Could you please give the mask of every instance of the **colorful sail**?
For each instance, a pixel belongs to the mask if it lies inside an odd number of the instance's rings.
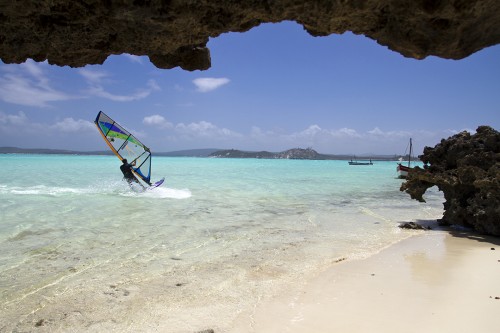
[[[96,125],[104,139],[110,148],[120,160],[127,159],[128,163],[133,165],[133,171],[146,183],[150,184],[151,174],[151,153],[149,149],[129,132],[104,113],[100,111],[95,120]]]

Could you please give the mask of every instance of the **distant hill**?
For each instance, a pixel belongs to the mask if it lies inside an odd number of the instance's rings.
[[[305,149],[297,148],[293,148],[295,149],[290,149],[283,152],[277,153],[275,158],[282,159],[298,159],[319,160],[324,160],[333,159],[333,155],[318,154],[314,149],[310,148]]]
[[[275,159],[297,159],[318,160],[335,159],[334,155],[326,155],[317,153],[314,149],[310,148],[304,149],[298,148],[294,148],[282,152],[276,153],[269,152],[265,151],[253,152],[243,151],[231,149],[232,150],[223,150],[217,151],[211,154],[210,153],[210,157],[223,158],[252,158]]]
[[[231,149],[229,150],[221,150],[214,152],[209,155],[209,157],[222,158],[275,158],[276,153],[266,152],[268,151],[253,152]]]

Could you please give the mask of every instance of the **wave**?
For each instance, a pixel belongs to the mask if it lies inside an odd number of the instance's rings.
[[[34,186],[28,186],[24,187],[20,186],[14,186],[10,187],[8,186],[4,186],[0,187],[0,193],[4,194],[27,195],[38,195],[59,196],[67,194],[72,194],[89,193],[89,189],[84,189],[65,187],[60,187],[40,185]]]
[[[29,196],[47,196],[60,197],[72,195],[96,195],[100,194],[105,195],[113,195],[132,196],[162,199],[168,198],[175,199],[186,199],[192,196],[191,191],[187,189],[179,189],[159,187],[151,190],[142,191],[136,191],[122,182],[111,182],[113,183],[98,184],[80,188],[76,187],[65,187],[40,185],[21,187],[23,186],[14,186],[0,185],[0,194],[20,195]]]
[[[163,187],[158,187],[153,189],[144,191],[142,190],[131,190],[121,193],[122,196],[137,197],[154,198],[161,199],[169,198],[174,199],[186,199],[191,197],[193,195],[189,189],[178,189]]]

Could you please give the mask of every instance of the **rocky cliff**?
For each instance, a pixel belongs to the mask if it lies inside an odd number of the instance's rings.
[[[171,68],[179,66],[187,70],[202,70],[210,67],[210,52],[206,46],[209,39],[227,32],[243,32],[266,22],[294,21],[302,25],[311,36],[323,36],[351,31],[357,34],[362,34],[405,56],[420,59],[433,55],[444,58],[458,59],[463,58],[483,48],[500,43],[500,1],[496,0],[359,0],[355,1],[333,0],[263,0],[247,1],[213,0],[182,1],[162,0],[153,1],[143,0],[104,1],[86,0],[75,1],[59,0],[32,1],[0,1],[0,59],[6,63],[20,63],[29,58],[39,61],[48,60],[50,64],[77,66],[103,63],[109,55],[127,53],[135,55],[147,55],[158,68]]]
[[[428,188],[436,185],[444,194],[445,200],[444,207],[445,211],[441,223],[446,224],[451,224],[471,227],[482,233],[500,236],[500,133],[489,126],[482,126],[477,129],[476,134],[472,135],[465,131],[444,140],[433,148],[426,147],[420,158],[425,164],[423,169],[417,167],[409,173],[407,180],[401,185],[401,190],[410,194],[412,198],[423,201],[423,195]]]

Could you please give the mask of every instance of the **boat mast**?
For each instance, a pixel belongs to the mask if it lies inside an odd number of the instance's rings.
[[[412,140],[410,137],[410,141],[409,146],[410,144],[409,151],[408,164],[408,168],[410,168],[411,159],[412,153]]]

